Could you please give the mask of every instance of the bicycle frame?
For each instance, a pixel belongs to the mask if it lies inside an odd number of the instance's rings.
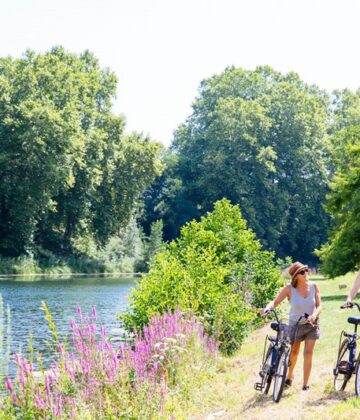
[[[356,357],[356,352],[358,336],[357,331],[357,325],[355,325],[355,330],[353,334],[347,332],[343,330],[340,335],[339,344],[339,350],[344,336],[348,341],[347,347],[349,350],[349,370],[351,374],[353,373],[356,367],[357,360]]]
[[[353,374],[355,374],[355,391],[358,396],[360,393],[359,368],[360,358],[360,354],[357,358],[356,354],[357,342],[359,338],[357,331],[360,319],[356,317],[349,317],[347,322],[354,325],[354,333],[348,333],[343,330],[340,335],[339,342],[339,347],[336,365],[333,370],[334,378],[334,388],[338,391],[344,391],[347,384]],[[360,312],[360,306],[356,303],[352,303],[341,307],[341,309],[357,307]]]
[[[280,358],[282,354],[288,346],[288,343],[286,339],[282,338],[282,332],[280,326],[281,324],[276,311],[272,310],[270,311],[275,315],[276,322],[271,323],[271,327],[276,333],[275,337],[266,334],[265,340],[262,361],[262,366],[264,366],[269,348],[271,348],[271,355],[270,364],[268,368],[268,372],[261,372],[260,376],[267,374],[270,380],[275,376],[276,367]],[[255,384],[255,389],[261,391],[265,385],[263,381]],[[266,344],[269,343],[269,346]]]
[[[275,377],[275,384],[277,381],[277,369],[282,357],[283,357],[284,353],[286,362],[288,365],[289,346],[289,341],[283,334],[283,329],[281,328],[281,324],[276,311],[272,309],[267,313],[273,313],[277,322],[271,322],[271,327],[276,333],[276,337],[268,335],[265,338],[264,348],[262,360],[261,370],[259,374],[261,378],[261,382],[255,383],[255,389],[267,393],[269,389],[273,377]],[[283,388],[283,381],[280,386],[280,390],[275,398],[275,389],[274,392],[274,401],[277,402],[280,400]],[[303,318],[308,318],[308,314],[304,313],[297,322],[296,327],[297,329],[300,322]],[[287,364],[283,380],[284,382],[287,369]]]

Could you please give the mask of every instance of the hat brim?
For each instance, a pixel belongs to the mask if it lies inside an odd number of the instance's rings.
[[[306,269],[307,271],[308,269],[308,265],[301,265],[295,272],[292,276],[292,279],[294,279],[298,273]]]

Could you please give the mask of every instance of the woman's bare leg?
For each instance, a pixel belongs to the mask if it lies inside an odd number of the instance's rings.
[[[292,380],[294,376],[293,372],[296,364],[300,348],[301,341],[296,341],[292,344],[291,348],[290,357],[289,367],[287,375],[287,378]]]
[[[304,355],[304,359],[303,380],[303,385],[307,385],[310,375],[312,366],[312,362],[313,352],[316,340],[305,340]]]

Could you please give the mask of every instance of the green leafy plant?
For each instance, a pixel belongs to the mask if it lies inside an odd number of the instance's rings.
[[[279,286],[279,270],[274,262],[272,253],[263,251],[253,232],[247,228],[246,222],[242,217],[239,207],[232,205],[228,200],[224,199],[215,203],[213,212],[209,213],[198,222],[192,221],[183,227],[179,238],[171,243],[154,258],[148,274],[142,277],[132,295],[127,313],[120,315],[121,319],[127,329],[142,328],[152,316],[180,307],[183,312],[192,312],[202,318],[206,331],[218,340],[222,351],[229,354],[239,348],[252,322],[256,317],[256,307],[261,307],[272,297]]]

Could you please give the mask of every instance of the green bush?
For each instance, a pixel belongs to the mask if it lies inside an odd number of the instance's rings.
[[[279,287],[279,270],[273,260],[273,253],[264,251],[252,231],[248,229],[238,206],[234,206],[226,199],[216,202],[213,211],[198,221],[192,221],[183,227],[179,238],[168,245],[156,255],[150,267],[150,272],[141,278],[130,299],[130,306],[127,312],[120,317],[128,330],[146,325],[151,317],[179,307],[184,312],[188,311],[202,317],[206,332],[214,336],[220,343],[220,348],[224,353],[229,354],[238,349],[256,316],[256,308],[264,306],[274,295]]]

